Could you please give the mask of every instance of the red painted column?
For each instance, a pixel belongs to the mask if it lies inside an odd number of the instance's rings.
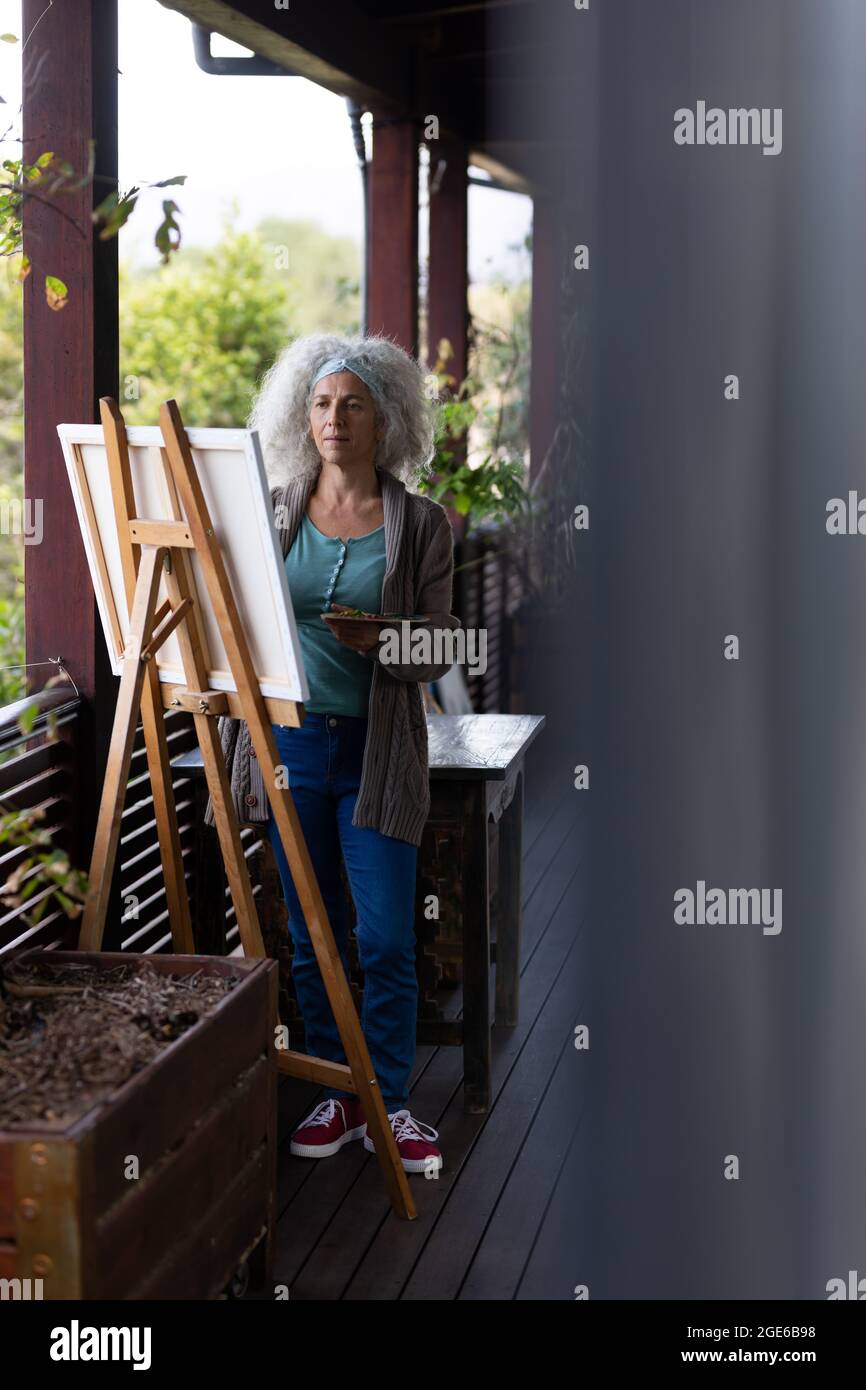
[[[452,137],[430,142],[430,170],[431,188],[430,203],[428,317],[429,365],[435,365],[439,341],[446,337],[450,342],[455,355],[447,364],[448,374],[455,376],[458,387],[466,375],[468,347],[468,163],[466,145]]]
[[[101,242],[93,234],[92,207],[109,193],[112,183],[94,182],[46,204],[27,199],[24,211],[24,241],[33,269],[24,286],[25,494],[32,507],[41,502],[43,525],[42,543],[25,546],[25,609],[27,660],[34,662],[62,656],[86,703],[81,723],[83,784],[76,800],[82,843],[88,843],[100,787],[116,693],[56,428],[58,423],[98,421],[98,397],[118,394],[118,285],[116,240]],[[48,150],[69,161],[77,172],[88,170],[88,140],[96,141],[95,172],[117,183],[117,0],[66,0],[47,8],[44,0],[23,0],[23,129],[25,158],[31,159]],[[69,288],[69,301],[64,309],[52,312],[45,300],[45,273],[58,276]],[[36,669],[33,685],[44,675]]]
[[[369,171],[369,218],[367,256],[368,276],[368,333],[388,336],[414,355],[418,348],[418,149],[420,134],[417,122],[413,119],[378,116],[374,114],[372,159]]]
[[[431,370],[437,361],[439,342],[448,338],[454,355],[445,362],[445,371],[454,378],[454,390],[458,388],[466,375],[468,363],[468,161],[466,145],[457,139],[446,137],[430,143],[429,262],[427,303],[428,319],[428,365]],[[455,539],[460,540],[465,535],[466,519],[451,508],[447,508]],[[464,453],[463,440],[450,445],[459,459]]]
[[[533,204],[531,340],[530,417],[530,477],[536,478],[555,431],[559,383],[559,360],[560,342],[559,309],[561,265],[560,256],[560,223],[557,204],[550,198],[537,196]]]

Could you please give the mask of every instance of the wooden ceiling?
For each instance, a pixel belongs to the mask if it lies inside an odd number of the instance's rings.
[[[381,114],[438,115],[441,129],[467,141],[471,159],[509,186],[530,191],[544,186],[553,165],[551,143],[573,123],[573,85],[559,78],[564,0],[390,0],[292,0],[288,10],[278,10],[270,0],[163,0],[165,5],[304,76]]]

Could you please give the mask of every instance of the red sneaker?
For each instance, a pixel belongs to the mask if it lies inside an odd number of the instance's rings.
[[[388,1115],[404,1169],[408,1172],[436,1172],[444,1166],[441,1152],[432,1141],[438,1138],[438,1131],[415,1120],[406,1108]],[[368,1133],[364,1139],[364,1147],[371,1152],[376,1152]]]
[[[331,1098],[319,1104],[292,1134],[290,1149],[291,1155],[314,1158],[321,1158],[333,1155],[345,1144],[361,1137],[366,1133],[366,1121],[359,1101]]]

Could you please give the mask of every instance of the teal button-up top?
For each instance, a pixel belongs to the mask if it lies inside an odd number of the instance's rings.
[[[362,537],[343,539],[322,535],[305,512],[286,558],[285,566],[310,693],[304,707],[312,712],[367,717],[374,663],[338,640],[320,616],[333,602],[373,612],[380,612],[386,557],[384,525]]]

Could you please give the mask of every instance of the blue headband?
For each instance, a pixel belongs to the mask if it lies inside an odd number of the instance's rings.
[[[311,384],[313,388],[323,377],[337,372],[348,371],[354,374],[365,383],[370,391],[378,395],[382,395],[382,388],[379,379],[372,369],[365,364],[359,363],[355,357],[333,357],[325,362],[318,370]]]

